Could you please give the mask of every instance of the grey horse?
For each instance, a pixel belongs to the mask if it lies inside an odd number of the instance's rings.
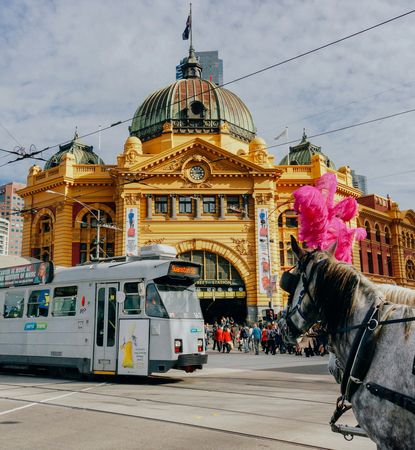
[[[374,284],[373,287],[379,290],[379,296],[384,298],[387,302],[406,305],[415,308],[415,290],[391,284]],[[328,370],[335,379],[338,384],[341,384],[344,372],[344,368],[334,354],[329,347],[329,353]]]
[[[281,286],[290,293],[286,320],[287,324],[286,338],[294,343],[296,338],[307,331],[315,322],[321,321],[327,329],[329,336],[329,343],[340,367],[346,367],[349,355],[357,353],[351,349],[355,338],[363,327],[349,329],[370,320],[376,343],[363,357],[368,363],[362,379],[352,379],[356,389],[349,395],[353,410],[359,424],[380,449],[415,449],[415,413],[373,392],[373,386],[379,386],[403,395],[407,400],[415,402],[415,376],[413,369],[415,350],[415,322],[411,321],[380,326],[370,313],[376,309],[380,315],[379,320],[409,319],[415,315],[415,310],[408,305],[389,303],[386,299],[386,287],[384,293],[351,265],[337,261],[333,256],[336,246],[327,251],[306,251],[300,248],[296,240],[292,237],[292,248],[299,261],[293,270],[284,274],[281,280]]]

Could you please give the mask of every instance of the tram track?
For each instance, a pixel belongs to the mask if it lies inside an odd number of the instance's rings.
[[[160,404],[172,406],[178,406],[190,408],[197,408],[210,411],[214,411],[237,414],[247,414],[244,412],[239,410],[208,406],[203,406],[199,404],[189,404],[144,398],[141,398],[104,393],[94,392],[89,392],[82,390],[61,389],[45,388],[45,390],[56,392],[65,392],[69,394],[80,394],[90,396],[97,396],[107,398],[114,398],[126,400],[134,400],[138,402],[147,402],[155,404]],[[277,398],[283,400],[296,401],[332,405],[332,403],[326,402],[321,402],[304,399],[295,399],[288,397],[283,397],[267,396],[272,399]],[[252,416],[266,418],[285,419],[285,416],[262,414],[253,412],[249,412],[249,416]],[[24,399],[13,397],[0,396],[0,400],[12,400],[19,401]],[[320,422],[306,420],[302,419],[301,422],[318,425]],[[230,392],[214,391],[220,393],[226,393],[235,394],[237,393]],[[199,391],[208,392],[212,392],[205,390],[199,389]],[[33,386],[27,386],[27,388],[33,388]],[[108,383],[104,385],[108,388]],[[41,404],[49,404],[43,402]],[[41,389],[38,386],[37,389]]]
[[[333,402],[328,402],[301,398],[273,395],[268,392],[265,395],[257,392],[242,392],[234,390],[228,390],[196,387],[192,386],[180,386],[168,385],[170,386],[157,385],[161,388],[168,388],[186,390],[191,390],[201,392],[250,396],[257,398],[276,399],[318,404],[333,405]],[[59,392],[70,392],[84,394],[92,396],[99,396],[133,400],[140,401],[147,401],[155,403],[178,405],[193,407],[195,406],[208,409],[218,409],[211,407],[205,407],[198,405],[185,405],[178,403],[173,403],[160,400],[146,399],[142,399],[138,397],[124,396],[114,394],[94,392],[84,392],[81,390],[77,390],[47,387],[43,385],[24,385],[9,383],[4,383],[0,382],[0,385],[7,386],[9,387],[4,389],[0,388],[0,392],[13,388],[28,389],[38,389]],[[115,384],[112,383],[107,383],[104,387],[109,387]],[[0,400],[5,398],[0,395]],[[233,413],[238,411],[229,411]],[[75,381],[69,383],[76,383]]]
[[[0,399],[25,403],[29,405],[33,404],[45,406],[49,406],[78,411],[97,413],[109,415],[140,419],[154,422],[177,425],[210,431],[217,433],[224,433],[229,435],[252,439],[261,440],[283,444],[288,444],[302,448],[332,450],[328,447],[321,447],[295,441],[291,440],[277,438],[250,433],[241,432],[203,425],[190,424],[172,420],[149,417],[144,415],[130,414],[120,412],[103,410],[80,406],[69,405],[65,405],[58,403],[54,403],[49,401],[18,399],[11,397],[0,397]],[[180,406],[190,406],[179,403],[170,403]],[[89,394],[89,392],[79,391],[82,394]],[[74,393],[78,393],[78,391],[70,391]],[[237,412],[241,414],[248,414],[241,412]],[[200,404],[196,406],[200,408]],[[266,417],[270,417],[268,414]]]

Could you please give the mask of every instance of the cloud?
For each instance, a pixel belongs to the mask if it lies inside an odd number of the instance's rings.
[[[186,55],[188,42],[180,40],[188,12],[188,2],[181,0],[126,0],[119,2],[104,0],[61,2],[49,0],[26,1],[18,0],[3,4],[0,19],[0,103],[0,122],[27,148],[34,143],[38,149],[70,140],[77,125],[81,134],[133,116],[136,109],[150,93],[174,81],[176,63]],[[334,46],[229,86],[250,108],[260,135],[272,146],[274,137],[288,124],[290,139],[301,138],[303,128],[311,135],[415,107],[415,92],[412,74],[414,59],[412,47],[415,40],[414,14]],[[411,0],[375,0],[371,2],[326,0],[307,0],[302,2],[263,0],[243,0],[211,1],[193,0],[194,44],[197,50],[217,50],[224,61],[224,76],[227,81],[314,48],[412,9]],[[393,172],[400,173],[415,165],[413,124],[415,113],[407,115],[317,138],[311,140],[339,166],[346,165],[367,176],[370,190],[385,196],[387,192],[403,208],[413,208],[413,176],[409,174],[374,180],[370,179]],[[128,122],[101,135],[101,155],[106,163],[114,163],[128,134]],[[0,167],[0,178],[4,181],[25,179],[32,161]],[[0,148],[12,149],[17,143],[0,127]],[[283,146],[271,149],[278,162],[288,150]],[[96,148],[99,140],[96,135],[84,140]],[[0,164],[10,159],[0,154]]]

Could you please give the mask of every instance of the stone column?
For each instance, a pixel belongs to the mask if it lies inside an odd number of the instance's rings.
[[[53,260],[56,265],[70,267],[72,266],[72,252],[73,230],[72,208],[73,208],[72,202],[65,201],[58,204],[56,210],[56,218],[53,233],[53,242],[49,243],[54,245],[54,249]]]
[[[177,218],[177,198],[175,194],[170,194],[171,202],[171,214],[170,218],[173,220],[176,220]]]
[[[151,220],[152,218],[152,194],[146,194],[146,220]]]
[[[225,199],[223,194],[219,194],[219,220],[224,220],[225,218]]]
[[[194,219],[196,220],[200,220],[201,218],[201,199],[199,195],[196,195],[195,198],[195,214]]]

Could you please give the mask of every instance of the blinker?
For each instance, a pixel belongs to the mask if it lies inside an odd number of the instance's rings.
[[[285,291],[293,295],[300,279],[300,274],[293,274],[289,271],[285,271],[282,275],[280,281],[280,287]]]

